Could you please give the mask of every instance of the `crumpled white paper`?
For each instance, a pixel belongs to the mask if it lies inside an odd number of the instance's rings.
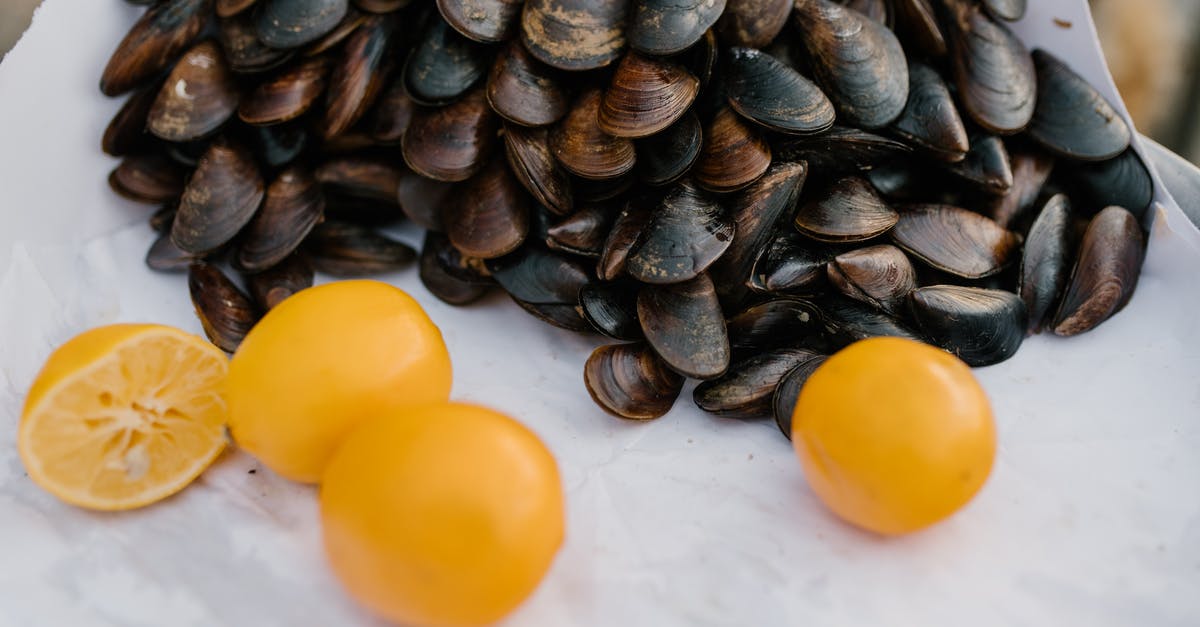
[[[1125,311],[1092,333],[1071,340],[1034,337],[1007,363],[977,371],[993,400],[1000,427],[1000,455],[990,483],[968,508],[939,527],[910,537],[885,541],[833,520],[809,492],[789,446],[772,424],[714,418],[693,407],[688,388],[670,415],[645,425],[618,421],[596,409],[582,387],[581,366],[596,340],[546,327],[498,296],[464,310],[447,307],[425,292],[412,269],[385,278],[416,295],[445,333],[457,370],[454,398],[482,402],[519,417],[539,433],[559,458],[569,502],[568,539],[544,584],[505,624],[569,626],[768,625],[1180,625],[1200,623],[1200,485],[1200,236],[1164,194],[1137,296]],[[124,514],[95,514],[61,504],[28,481],[14,449],[15,427],[24,391],[51,348],[89,326],[116,321],[154,320],[199,332],[182,277],[151,273],[141,261],[153,235],[143,222],[150,210],[110,194],[104,179],[115,162],[98,151],[102,129],[121,103],[100,96],[96,83],[109,54],[140,10],[117,0],[47,0],[29,33],[0,68],[0,626],[377,625],[342,593],[323,562],[313,489],[283,481],[240,452],[230,452],[191,487],[163,504]],[[1082,0],[1030,2],[1028,18],[1016,28],[1028,41],[1056,52],[1115,99]]]

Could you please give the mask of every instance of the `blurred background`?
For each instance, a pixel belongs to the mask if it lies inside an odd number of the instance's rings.
[[[1195,163],[1200,164],[1200,0],[1090,0],[1108,62],[1118,86],[1139,130]],[[9,50],[27,27],[34,10],[41,0],[0,0],[0,59]]]

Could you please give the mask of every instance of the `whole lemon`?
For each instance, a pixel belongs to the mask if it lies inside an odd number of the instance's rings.
[[[328,465],[321,484],[320,506],[325,548],[334,571],[352,596],[384,617],[405,625],[484,625],[498,620],[518,606],[539,584],[564,540],[564,505],[560,476],[553,456],[533,433],[511,418],[479,406],[449,403],[400,410],[359,427],[345,440]]]
[[[810,487],[833,512],[855,525],[882,534],[901,534],[925,528],[951,515],[974,497],[990,474],[996,450],[996,428],[986,395],[966,364],[945,351],[911,340],[881,336],[855,343],[829,358],[811,377],[801,390],[793,415],[792,441]]]
[[[330,456],[344,437],[359,423],[381,416],[393,415],[399,408],[448,400],[451,384],[451,363],[440,332],[415,299],[399,289],[381,282],[361,280],[332,283],[302,290],[270,310],[245,338],[230,362],[227,392],[230,431],[237,444],[280,475],[301,482],[317,482]]]

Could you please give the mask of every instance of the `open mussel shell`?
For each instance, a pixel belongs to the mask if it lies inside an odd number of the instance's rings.
[[[772,293],[801,292],[813,292],[825,284],[827,263],[837,254],[834,248],[808,239],[789,228],[776,234],[760,252],[753,265],[747,285],[754,291]]]
[[[935,10],[930,0],[894,0],[893,5],[897,23],[897,30],[905,41],[911,43],[915,49],[930,57],[943,57],[947,52],[948,48],[945,35]],[[909,51],[910,57],[915,55]]]
[[[1082,188],[1082,192],[1092,205],[1101,207],[1113,205],[1124,207],[1135,215],[1139,220],[1143,218],[1154,197],[1154,185],[1148,169],[1134,149],[1130,148],[1115,158],[1101,162],[1072,164],[1071,173]]]
[[[1009,228],[1022,221],[1028,210],[1033,207],[1052,172],[1055,164],[1053,157],[1041,151],[1032,151],[1024,150],[1010,154],[1012,185],[1003,195],[993,197],[985,212],[999,225],[1005,228]]]
[[[236,16],[218,21],[217,39],[220,44],[230,68],[234,73],[247,74],[261,72],[276,68],[292,57],[295,51],[288,49],[278,49],[267,46],[258,39],[253,12],[246,12]]]
[[[839,348],[853,342],[874,337],[899,337],[919,341],[926,341],[920,333],[897,318],[865,303],[837,294],[830,294],[820,298],[817,302],[831,337],[827,344]]]
[[[726,0],[633,0],[634,7],[627,34],[630,46],[634,49],[647,54],[663,56],[682,52],[697,42],[710,27],[714,25],[725,9]]]
[[[1017,295],[1007,291],[950,285],[936,285],[917,289],[909,295],[912,317],[930,342],[954,354],[972,367],[980,367],[1002,362],[1015,354],[1025,336],[1027,318],[1024,303]]]
[[[324,215],[324,199],[319,185],[311,173],[301,166],[294,165],[282,171],[268,187],[263,205],[250,222],[243,233],[236,257],[236,263],[239,269],[249,272],[258,272],[280,263],[297,248]]]
[[[841,343],[834,343],[833,334],[838,330],[828,323],[821,308],[812,300],[794,297],[778,297],[746,307],[729,318],[727,327],[732,353],[740,360],[752,355],[783,346],[803,347],[821,351],[830,351],[840,347]]]
[[[314,269],[310,260],[304,252],[298,250],[280,262],[262,271],[245,275],[247,287],[255,302],[263,309],[270,310],[294,294],[313,285],[314,277]]]
[[[758,179],[769,167],[772,157],[770,147],[759,131],[745,123],[732,109],[724,108],[711,121],[704,133],[704,140],[699,158],[692,171],[695,180],[703,188],[719,193],[735,191],[744,187]]]
[[[374,102],[382,86],[390,59],[389,42],[392,36],[393,26],[390,17],[375,15],[368,18],[345,41],[330,77],[321,129],[324,136],[329,138],[341,135],[357,122]]]
[[[795,218],[795,226],[801,233],[818,240],[828,242],[851,242],[867,240],[883,234],[894,226],[899,218],[898,213],[886,203],[866,179],[856,176],[840,178],[823,192],[802,205]]]
[[[1134,295],[1145,253],[1145,238],[1137,218],[1123,207],[1109,206],[1098,213],[1089,224],[1081,242],[1079,252],[1066,291],[1053,322],[1053,333],[1062,336],[1076,335],[1091,330],[1124,307]]]
[[[502,160],[492,160],[482,171],[465,184],[460,194],[448,200],[444,220],[446,232],[451,242],[465,255],[486,259],[497,258],[516,250],[525,240],[529,232],[530,214],[528,199]]]
[[[784,28],[793,6],[793,0],[726,0],[725,10],[717,22],[717,31],[722,39],[727,45],[755,48],[766,48]]]
[[[944,161],[958,161],[964,158],[971,147],[965,126],[959,115],[948,87],[936,70],[922,63],[912,63],[909,67],[909,90],[907,103],[901,115],[892,125],[892,131]]]
[[[152,140],[146,131],[146,122],[150,109],[156,98],[158,91],[157,87],[147,87],[130,96],[114,116],[105,130],[101,143],[102,151],[113,156],[122,156],[146,149]]]
[[[398,186],[397,197],[404,215],[421,228],[440,232],[444,230],[444,211],[452,191],[458,189],[456,184],[432,180],[411,172],[406,172],[401,178]]]
[[[597,332],[617,340],[632,341],[642,339],[643,335],[638,317],[637,308],[638,285],[631,280],[621,282],[594,282],[586,284],[580,291],[580,304],[584,316]]]
[[[198,254],[212,251],[229,241],[250,221],[259,206],[264,194],[264,184],[251,155],[243,146],[223,139],[217,139],[201,158],[197,167],[184,189],[171,233],[172,241],[183,250]]]
[[[901,142],[855,128],[834,126],[826,132],[810,137],[794,137],[783,143],[777,152],[777,158],[792,161],[806,161],[811,171],[819,171],[827,174],[850,173],[871,168],[900,159],[912,152],[912,148]]]
[[[108,179],[111,189],[120,195],[136,202],[152,203],[161,203],[177,199],[183,191],[185,183],[185,172],[171,160],[162,154],[153,153],[142,155],[132,155],[127,157],[113,170]]]
[[[814,74],[845,120],[854,125],[870,129],[886,126],[900,115],[906,103],[908,91],[908,69],[903,49],[893,33],[885,26],[854,10],[843,7],[828,0],[798,0],[794,14],[808,50]]]
[[[702,144],[702,129],[698,117],[692,112],[688,112],[668,128],[650,137],[639,140],[636,144],[638,173],[642,181],[650,185],[661,186],[676,182],[688,172],[699,156]]]
[[[738,302],[745,296],[755,260],[770,238],[782,216],[793,210],[808,172],[805,163],[774,163],[765,175],[750,186],[739,192],[729,202],[730,216],[734,223],[734,236],[731,244],[709,270],[723,303]]]
[[[161,272],[184,272],[194,263],[201,260],[202,256],[197,255],[181,250],[172,242],[168,233],[161,233],[149,249],[145,258],[146,265],[153,270]]]
[[[238,116],[247,124],[262,125],[277,124],[295,119],[307,112],[325,90],[326,80],[331,63],[325,56],[306,58],[281,72],[271,79],[260,83],[239,103]]]
[[[116,96],[129,91],[152,78],[171,65],[204,29],[212,10],[212,0],[168,0],[151,7],[142,15],[119,44],[109,60],[100,80],[100,89],[106,96]]]
[[[1035,220],[1026,238],[1021,265],[1018,293],[1025,304],[1028,313],[1029,333],[1040,333],[1042,323],[1062,294],[1070,274],[1070,261],[1073,256],[1072,237],[1073,228],[1069,200],[1064,194],[1057,194],[1048,200]]]
[[[897,245],[936,269],[969,279],[977,279],[995,275],[1016,260],[1021,243],[1021,236],[1001,227],[985,216],[955,206],[927,204],[906,206],[890,234]]]
[[[786,438],[791,439],[791,433],[794,410],[802,388],[817,369],[827,361],[827,356],[819,355],[811,359],[805,361],[784,375],[776,387],[771,399],[772,413],[777,425]]]
[[[901,315],[907,294],[918,287],[916,270],[903,251],[894,246],[885,244],[868,247],[840,254],[827,265],[829,282],[846,296],[879,308],[892,315]]]
[[[1029,136],[1046,149],[1061,156],[1080,160],[1099,161],[1115,157],[1129,147],[1132,134],[1128,125],[1107,100],[1089,83],[1060,60],[1044,50],[1037,50],[1032,53],[1038,79],[1037,86],[1038,100],[1028,131]]]
[[[783,133],[802,134],[819,133],[832,127],[836,116],[833,104],[816,85],[787,65],[768,54],[752,48],[735,47],[728,50],[725,57],[724,87],[731,107],[739,114],[769,129]]]
[[[592,89],[583,93],[563,120],[550,132],[549,143],[552,153],[567,170],[576,175],[586,179],[601,180],[616,178],[628,172],[634,167],[636,156],[634,145],[629,139],[613,136],[603,131],[599,125],[599,113],[603,96],[600,90]]]
[[[235,351],[245,336],[259,320],[260,312],[251,300],[218,267],[202,262],[198,262],[190,266],[188,280],[191,297],[197,316],[208,339],[219,348],[230,353]]]
[[[523,4],[523,0],[436,0],[437,7],[445,21],[465,37],[485,43],[505,41],[509,39],[515,34]]]
[[[446,235],[427,230],[421,252],[419,263],[419,277],[422,283],[434,296],[449,304],[462,306],[476,301],[489,291],[489,282],[468,279],[463,276],[469,262],[450,242]]]
[[[715,262],[731,246],[735,231],[734,222],[719,203],[686,181],[672,189],[651,216],[638,243],[627,257],[626,270],[631,276],[645,283],[658,284],[676,283],[694,278]]]
[[[367,276],[395,271],[416,259],[416,251],[405,243],[397,241],[367,226],[346,222],[327,220],[312,229],[305,245],[316,270],[332,276],[342,278]]]
[[[603,250],[604,244],[616,215],[612,207],[595,204],[583,206],[573,213],[555,224],[548,229],[546,243],[550,248],[586,257],[599,258]]]
[[[978,186],[989,193],[1000,195],[1009,192],[1014,182],[1014,176],[1008,151],[1002,140],[998,137],[977,135],[971,141],[970,147],[963,160],[945,165],[948,172]]]
[[[532,55],[543,63],[559,69],[580,71],[604,67],[619,58],[626,44],[625,29],[628,0],[526,0],[521,19],[521,40]]]
[[[1026,10],[1027,0],[982,0],[982,5],[994,18],[1009,21],[1016,21],[1021,19],[1024,15]]]
[[[1038,99],[1037,78],[1031,55],[1022,42],[1006,27],[994,21],[985,14],[977,3],[967,0],[944,0],[951,14],[949,20],[952,44],[951,54],[959,98],[971,119],[991,133],[1005,135],[1023,130],[1030,122]]]
[[[822,357],[820,353],[801,348],[779,348],[752,356],[732,364],[727,372],[718,378],[702,382],[693,391],[693,400],[702,410],[731,418],[750,419],[772,416],[772,399],[776,388],[785,375],[806,362]]]
[[[239,93],[216,42],[205,41],[187,51],[172,70],[160,90],[148,114],[146,127],[155,136],[173,142],[185,142],[205,137],[220,128],[238,108]]]
[[[318,40],[336,28],[346,14],[349,7],[349,0],[260,0],[255,16],[256,31],[259,39],[268,46],[279,49],[296,48]]]
[[[635,198],[630,200],[616,218],[603,246],[596,273],[600,280],[611,281],[625,273],[630,253],[638,243],[651,216],[652,208],[645,198]]]
[[[315,178],[328,191],[339,195],[372,200],[393,204],[397,203],[401,182],[407,174],[401,165],[387,159],[352,154],[330,158],[319,165],[315,171]]]
[[[617,417],[636,420],[647,420],[660,417],[669,411],[681,391],[684,379],[665,365],[660,358],[643,343],[600,346],[594,350],[586,362],[584,372],[585,385],[596,404],[609,413]]]
[[[404,68],[404,82],[410,96],[420,104],[438,105],[450,102],[460,97],[485,76],[488,70],[488,58],[479,45],[461,36],[440,19],[433,19],[421,38],[411,52]]]
[[[514,126],[506,126],[503,138],[507,160],[515,177],[536,201],[557,215],[567,215],[574,209],[574,201],[571,180],[555,159],[550,149],[548,131],[544,128],[525,128]]]
[[[655,134],[665,129],[683,116],[699,93],[700,81],[682,66],[672,61],[650,57],[631,51],[619,63],[608,88],[604,93],[598,112],[599,128],[608,134],[619,137],[638,138]]]
[[[412,122],[402,141],[402,151],[405,162],[416,173],[435,180],[453,182],[466,180],[482,168],[495,138],[496,121],[481,90],[475,90],[460,100],[441,108],[418,110],[413,116]]]
[[[514,41],[497,54],[487,81],[487,98],[492,107],[499,115],[516,124],[527,126],[542,126],[554,123],[568,111],[569,101],[566,92],[557,82],[551,70],[533,58],[518,41]]]
[[[701,274],[690,280],[669,285],[649,285],[642,288],[637,297],[637,311],[644,335],[655,352],[676,372],[695,379],[711,379],[720,376],[727,370],[730,360],[730,345],[724,317],[712,282],[707,274]]]
[[[216,0],[215,5],[215,12],[218,17],[225,18],[240,14],[252,6],[256,0]]]
[[[416,105],[409,95],[402,79],[398,77],[391,80],[379,95],[373,108],[367,115],[366,122],[370,136],[379,144],[399,144],[410,124]]]

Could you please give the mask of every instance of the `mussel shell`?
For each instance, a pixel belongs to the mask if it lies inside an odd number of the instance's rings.
[[[549,142],[552,153],[567,170],[576,175],[587,179],[600,180],[616,178],[628,172],[634,167],[636,156],[634,145],[629,139],[611,136],[600,128],[598,118],[603,94],[597,89],[592,89],[581,94],[568,114],[550,133]]]
[[[519,42],[514,41],[497,54],[487,81],[487,98],[492,107],[499,115],[516,124],[527,126],[542,126],[554,123],[567,113],[569,102],[567,93],[557,82],[551,70],[531,57]]]
[[[319,185],[311,173],[301,166],[295,165],[282,171],[268,187],[263,205],[244,230],[237,253],[236,262],[239,269],[249,272],[259,272],[280,263],[294,251],[323,217],[325,202]]]
[[[717,31],[725,43],[730,46],[741,46],[755,48],[764,48],[771,43],[786,25],[793,6],[793,0],[726,0],[725,10],[717,22]]]
[[[1038,100],[1028,131],[1029,136],[1046,149],[1061,156],[1080,160],[1099,161],[1114,158],[1129,147],[1132,134],[1128,125],[1107,100],[1090,84],[1060,60],[1044,50],[1035,50],[1032,56],[1036,68]]]
[[[325,53],[341,44],[348,36],[354,32],[365,22],[369,15],[351,6],[347,10],[344,16],[338,24],[315,42],[305,47],[303,52],[307,56],[313,56]]]
[[[827,0],[800,0],[796,3],[795,20],[801,31],[811,59],[814,74],[843,119],[856,126],[869,129],[886,126],[900,115],[906,103],[908,91],[908,68],[903,49],[893,33],[885,26],[854,10],[843,7]]]
[[[432,180],[411,172],[405,172],[400,179],[397,196],[401,209],[406,217],[418,226],[424,229],[436,231],[444,231],[444,212],[451,192],[459,188],[456,184]]]
[[[294,50],[273,48],[264,44],[258,39],[253,15],[249,12],[230,18],[218,20],[217,37],[230,68],[234,72],[244,74],[262,72],[278,67],[294,55]]]
[[[657,284],[677,283],[691,279],[702,273],[730,247],[735,233],[736,225],[721,205],[686,181],[672,189],[651,216],[638,243],[629,254],[626,264],[626,271],[635,278],[646,283]]]
[[[147,221],[148,225],[156,232],[162,234],[169,234],[177,209],[177,201],[165,204],[153,213]]]
[[[408,128],[417,105],[409,95],[401,77],[397,77],[389,83],[377,97],[375,105],[366,118],[370,136],[377,142],[384,144],[399,144]]]
[[[478,44],[461,36],[441,19],[434,19],[408,57],[404,70],[404,82],[410,96],[418,103],[430,105],[446,104],[460,97],[484,77],[488,70],[488,58]]]
[[[535,58],[555,68],[577,71],[595,69],[608,65],[619,57],[626,44],[625,23],[629,0],[525,0],[521,23],[521,39],[527,49]]]
[[[1134,214],[1139,220],[1143,219],[1154,197],[1154,184],[1148,169],[1134,149],[1130,148],[1115,158],[1100,162],[1075,164],[1070,171],[1081,186],[1083,194],[1093,206],[1107,206],[1114,205],[1124,207]]]
[[[639,140],[636,144],[638,173],[642,181],[650,185],[662,186],[676,182],[688,172],[699,156],[702,144],[702,129],[698,117],[692,112],[688,112],[668,128],[652,136]]]
[[[768,241],[781,217],[794,209],[808,172],[805,163],[775,163],[758,181],[733,196],[729,203],[730,212],[735,228],[732,243],[708,271],[724,304],[739,301],[745,296],[756,258]]]
[[[953,69],[959,97],[967,114],[978,124],[991,133],[1004,135],[1018,132],[1028,125],[1033,115],[1037,98],[1037,78],[1031,55],[1022,42],[1005,26],[991,20],[976,3],[963,0],[949,0],[950,17]]]
[[[867,240],[884,234],[896,224],[899,218],[897,212],[886,203],[866,179],[856,176],[840,178],[823,192],[802,205],[795,218],[795,226],[802,233],[817,240],[829,242],[851,242]]]
[[[1033,207],[1054,168],[1055,162],[1051,156],[1041,151],[1021,151],[1011,153],[1010,158],[1013,184],[1004,195],[992,198],[985,213],[999,225],[1005,228],[1009,228],[1021,221],[1029,209]]]
[[[773,293],[798,292],[812,292],[824,285],[826,277],[826,265],[836,254],[836,250],[828,245],[808,240],[789,227],[773,237],[761,251],[754,262],[748,284],[753,291]]]
[[[969,279],[979,279],[997,274],[1015,260],[1021,244],[1020,236],[1001,227],[985,216],[955,206],[930,204],[905,207],[890,234],[897,245],[936,269]]]
[[[604,244],[616,215],[611,207],[600,205],[586,205],[555,224],[548,229],[546,244],[550,248],[586,257],[599,258],[603,250]]]
[[[185,173],[172,161],[160,153],[143,154],[125,157],[109,176],[109,184],[112,190],[124,197],[134,201],[155,204],[177,199],[183,191],[185,183]]]
[[[254,4],[256,0],[216,0],[215,5],[215,12],[218,17],[227,18],[241,13],[249,8]]]
[[[603,180],[587,179],[579,177],[571,177],[571,185],[577,204],[596,203],[604,203],[616,199],[632,189],[637,181],[637,177],[634,172],[630,171],[616,178]]]
[[[598,122],[601,130],[616,137],[640,138],[655,134],[667,128],[685,114],[699,92],[701,82],[682,66],[669,60],[653,58],[631,51],[619,63],[608,88],[604,93],[598,113]]]
[[[873,307],[841,295],[826,295],[818,300],[818,304],[829,332],[833,336],[827,343],[837,348],[861,340],[873,337],[899,337],[919,341],[926,341],[919,333],[900,320]]]
[[[308,111],[324,91],[331,62],[324,56],[306,58],[269,80],[259,83],[241,102],[238,108],[238,116],[247,124],[268,125],[289,121],[299,117]]]
[[[905,157],[913,150],[904,143],[854,128],[835,126],[828,131],[812,137],[791,138],[782,144],[777,151],[777,158],[790,161],[806,161],[811,171],[819,171],[829,175],[864,170]]]
[[[389,17],[376,15],[370,17],[345,40],[339,58],[330,77],[321,129],[323,134],[327,138],[342,134],[357,122],[374,102],[383,84],[390,58],[390,40],[392,36],[393,25]]]
[[[530,220],[528,199],[502,160],[493,160],[478,174],[465,184],[460,194],[448,201],[444,218],[446,232],[451,242],[465,255],[486,259],[501,257],[517,249],[525,240],[529,232]]]
[[[885,244],[868,247],[840,254],[831,261],[827,267],[828,278],[833,285],[846,296],[879,308],[892,315],[901,315],[907,294],[918,287],[916,270],[903,252],[894,246]]]
[[[731,418],[751,419],[766,417],[772,415],[772,399],[776,388],[785,375],[806,362],[822,357],[820,353],[801,348],[779,348],[748,357],[732,364],[727,372],[718,378],[702,382],[694,389],[693,400],[702,410]]]
[[[679,53],[696,43],[710,27],[714,25],[725,9],[726,0],[634,0],[634,10],[627,33],[631,48],[647,54],[663,56]]]
[[[203,30],[209,19],[212,9],[212,0],[168,0],[151,7],[142,15],[118,45],[108,61],[100,80],[100,90],[107,96],[116,96],[131,90],[155,76],[175,62],[176,58],[187,49]]]
[[[874,21],[884,25],[890,29],[893,25],[892,0],[836,0],[841,4],[862,14]]]
[[[597,276],[603,281],[612,281],[625,273],[630,252],[638,243],[651,216],[651,207],[645,199],[636,198],[629,201],[616,219],[605,241],[600,258],[597,264]]]
[[[615,339],[627,341],[635,341],[643,338],[637,311],[638,286],[634,281],[623,282],[591,282],[581,288],[579,296],[581,308],[584,316],[597,332]]]
[[[356,7],[368,12],[382,14],[391,13],[399,10],[409,5],[412,0],[353,0]]]
[[[512,38],[516,31],[524,0],[436,0],[437,7],[445,21],[465,37],[485,43],[505,41]]]
[[[1018,292],[1028,312],[1029,333],[1040,333],[1043,321],[1061,296],[1066,286],[1070,272],[1070,261],[1073,256],[1071,236],[1073,228],[1069,200],[1064,194],[1057,194],[1046,202],[1027,235],[1021,265]]]
[[[550,148],[547,128],[530,129],[506,125],[504,136],[505,153],[510,167],[515,177],[536,200],[556,215],[567,215],[574,209],[574,200],[570,178],[554,158]]]
[[[637,311],[643,332],[652,348],[670,368],[688,377],[698,379],[711,379],[720,376],[727,370],[730,360],[730,345],[724,317],[712,282],[706,273],[687,281],[668,285],[647,285],[640,290],[637,300]]]
[[[161,88],[148,114],[146,127],[155,136],[173,142],[185,142],[205,137],[220,128],[238,108],[239,95],[219,47],[214,41],[204,41],[187,51],[172,70]]]
[[[590,281],[590,274],[578,260],[535,246],[526,246],[507,256],[486,261],[486,266],[498,284],[519,303],[538,305],[554,305],[578,307],[580,289]],[[584,325],[590,329],[585,320]]]
[[[201,260],[201,256],[183,251],[173,244],[168,233],[161,233],[146,253],[145,264],[153,270],[161,272],[184,272],[194,263]]]
[[[609,413],[617,417],[636,420],[647,420],[660,417],[669,411],[681,391],[684,379],[666,366],[644,343],[601,346],[594,350],[587,360],[584,371],[585,385],[596,404]]]
[[[747,125],[733,110],[726,108],[718,112],[704,132],[704,141],[699,158],[693,169],[693,176],[698,184],[708,190],[719,193],[735,191],[749,185],[765,173],[771,162],[771,149],[758,130]]]
[[[337,27],[349,9],[349,0],[261,0],[256,13],[256,31],[259,39],[268,46],[279,49],[296,48],[318,40]]]
[[[947,52],[948,48],[945,35],[934,8],[929,0],[894,0],[893,7],[896,16],[897,30],[906,41],[910,42],[915,49],[930,57],[943,57]],[[915,56],[911,50],[909,57]]]
[[[206,335],[213,344],[230,354],[235,351],[247,333],[253,328],[260,316],[258,308],[219,268],[206,263],[198,262],[189,267],[188,285],[194,307]]]
[[[407,174],[402,166],[397,166],[393,160],[359,155],[349,155],[332,157],[320,164],[315,171],[315,178],[329,191],[340,195],[373,200],[394,204],[398,202],[398,194],[401,182]]]
[[[487,157],[495,138],[496,122],[481,90],[475,90],[455,103],[436,109],[421,109],[414,113],[412,122],[402,141],[403,158],[411,169],[422,176],[441,181],[453,182],[466,180],[479,171]]]
[[[982,0],[982,5],[994,18],[1009,21],[1016,21],[1021,19],[1024,15],[1026,11],[1027,0]]]
[[[794,410],[802,388],[815,371],[827,361],[827,356],[819,355],[800,364],[784,375],[776,387],[771,399],[772,412],[777,425],[786,438],[792,440],[791,432]]]
[[[1002,362],[1015,354],[1025,336],[1027,318],[1024,304],[1020,297],[1007,291],[949,285],[921,287],[909,294],[912,316],[929,341],[954,354],[972,367],[980,367]]]
[[[909,67],[909,90],[907,103],[902,113],[892,126],[894,132],[939,158],[950,162],[962,160],[971,147],[965,126],[959,115],[948,87],[936,70],[922,63],[912,63]]]
[[[416,251],[405,243],[397,241],[369,227],[357,224],[332,220],[327,220],[313,228],[306,242],[306,247],[316,270],[335,277],[359,277],[385,273],[399,269],[415,259]]]
[[[246,275],[245,278],[248,289],[255,302],[264,310],[272,309],[292,295],[313,285],[314,277],[314,269],[308,255],[301,251],[296,251],[282,261],[263,271]]]
[[[146,122],[149,111],[157,96],[158,87],[147,87],[130,96],[114,116],[105,130],[101,145],[103,152],[113,156],[122,156],[146,149],[151,142],[150,136],[146,131]]]
[[[1091,330],[1123,308],[1134,295],[1145,253],[1145,239],[1137,218],[1123,207],[1110,206],[1098,213],[1090,222],[1080,245],[1080,250],[1064,295],[1053,324],[1054,333],[1061,336],[1071,336]]]
[[[478,300],[490,290],[488,284],[463,279],[457,270],[464,266],[466,258],[451,244],[445,235],[432,231],[427,231],[420,255],[419,266],[419,276],[422,283],[434,296],[451,305],[465,305]]]
[[[724,86],[730,106],[739,114],[771,130],[794,134],[810,134],[822,132],[832,127],[835,119],[834,105],[816,85],[785,64],[766,53],[752,48],[733,47],[727,51],[725,58]]]
[[[1014,176],[1008,151],[1002,140],[997,137],[977,135],[970,141],[970,147],[964,159],[955,163],[947,164],[946,169],[954,175],[979,186],[987,192],[998,195],[1008,193],[1014,182]]]
[[[214,250],[230,240],[252,219],[262,200],[264,193],[264,184],[251,155],[242,145],[218,138],[201,158],[195,171],[185,187],[171,232],[172,241],[184,251],[199,254]]]
[[[803,347],[821,351],[829,351],[840,347],[840,343],[834,343],[834,334],[838,329],[829,323],[820,307],[811,300],[793,297],[779,297],[746,307],[729,318],[727,326],[731,348],[735,358],[740,359],[782,346]]]

